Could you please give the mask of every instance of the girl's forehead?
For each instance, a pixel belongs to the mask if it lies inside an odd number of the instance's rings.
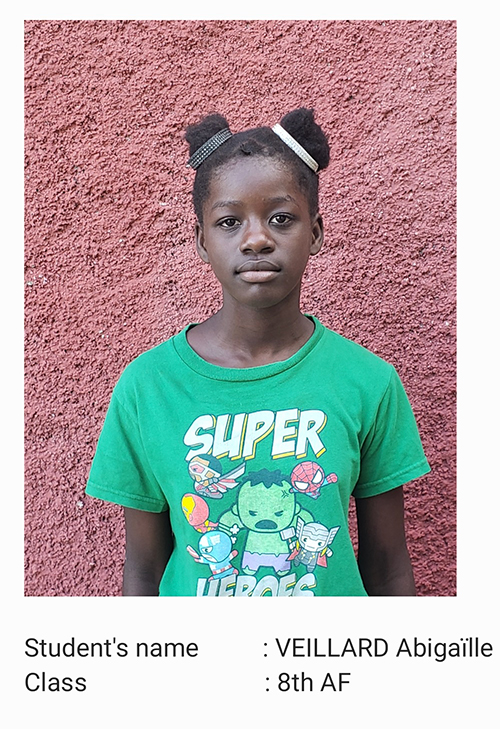
[[[227,192],[232,191],[232,197],[237,190],[239,197],[271,190],[278,191],[282,194],[286,194],[294,198],[306,199],[303,191],[296,180],[293,168],[284,161],[259,156],[255,157],[239,158],[231,160],[222,165],[213,172],[208,193],[210,198],[221,196],[225,197]]]

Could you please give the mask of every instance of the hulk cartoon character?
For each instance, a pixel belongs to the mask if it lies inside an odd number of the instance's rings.
[[[299,514],[304,522],[313,521],[313,516],[303,509],[297,501],[294,493],[290,488],[291,484],[283,476],[279,470],[274,471],[262,470],[248,474],[247,480],[241,485],[236,502],[231,509],[223,513],[219,520],[219,527],[233,534],[237,533],[242,529],[248,530],[242,557],[242,569],[245,574],[254,575],[260,567],[272,567],[278,576],[285,575],[290,569],[288,541],[279,533],[290,527],[295,527]]]

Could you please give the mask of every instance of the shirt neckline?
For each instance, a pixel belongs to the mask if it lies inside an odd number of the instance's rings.
[[[316,347],[323,335],[325,328],[314,316],[306,315],[315,325],[312,335],[302,347],[288,359],[254,367],[244,368],[227,368],[212,364],[203,359],[192,349],[187,340],[187,332],[194,324],[188,325],[171,340],[177,354],[190,369],[210,379],[228,381],[247,381],[258,380],[278,374],[295,366],[300,362]]]

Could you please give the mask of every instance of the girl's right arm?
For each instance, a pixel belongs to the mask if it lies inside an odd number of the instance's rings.
[[[124,507],[126,535],[126,551],[123,575],[123,588],[122,595],[127,596],[158,596],[160,582],[173,548],[173,540],[169,516],[169,512],[153,513]]]

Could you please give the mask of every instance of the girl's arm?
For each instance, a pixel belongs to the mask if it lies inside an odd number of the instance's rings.
[[[366,591],[370,595],[407,595],[412,596],[416,594],[412,568],[406,544],[404,521],[403,489],[401,487],[372,497],[357,499],[356,505],[358,528],[358,564]]]
[[[124,507],[126,535],[126,553],[123,574],[123,596],[158,596],[160,581],[173,548],[173,540],[169,516],[169,512],[155,513],[141,511]]]

